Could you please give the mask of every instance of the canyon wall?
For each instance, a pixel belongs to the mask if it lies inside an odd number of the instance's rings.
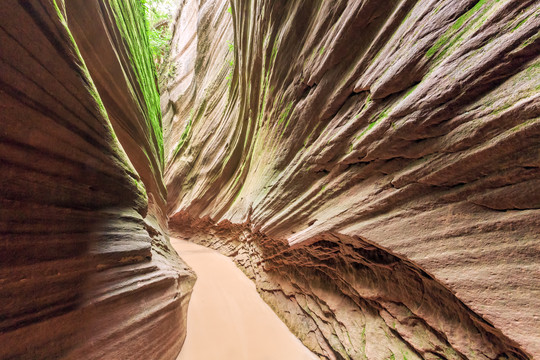
[[[162,181],[163,149],[160,109],[152,58],[149,51],[143,10],[138,0],[6,1],[1,4],[0,20],[0,359],[175,359],[185,338],[187,306],[195,276],[171,248],[166,232],[165,188]]]
[[[262,296],[306,345],[325,359],[526,359],[540,356],[540,145],[540,2],[532,0],[409,0],[389,1],[183,0],[177,13],[162,103],[170,227],[180,236],[210,246],[232,257],[255,282]]]

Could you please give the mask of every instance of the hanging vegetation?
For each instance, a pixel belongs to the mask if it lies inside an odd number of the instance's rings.
[[[147,22],[147,30],[150,48],[155,62],[158,74],[160,73],[161,67],[170,49],[171,32],[170,23],[175,7],[173,0],[140,0],[145,10]]]

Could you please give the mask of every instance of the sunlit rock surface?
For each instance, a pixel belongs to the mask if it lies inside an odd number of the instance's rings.
[[[144,44],[144,21],[136,0],[70,1],[29,1],[5,0],[0,6],[0,344],[0,359],[175,359],[186,335],[185,318],[194,276],[170,246],[166,233],[165,190],[161,178],[163,164],[158,95],[150,57],[143,51],[135,56],[130,42]],[[130,39],[123,34],[119,24],[130,30]]]
[[[176,15],[167,86],[162,93],[168,208],[172,226],[179,235],[213,247],[232,257],[255,281],[261,294],[306,345],[326,359],[462,359],[530,358],[540,356],[540,101],[540,2],[531,0],[325,1],[258,0],[253,2],[185,0]]]

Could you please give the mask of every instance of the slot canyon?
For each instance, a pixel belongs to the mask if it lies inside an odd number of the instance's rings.
[[[270,349],[246,360],[302,360],[292,350],[325,360],[517,360],[540,359],[540,0],[171,0],[168,16],[152,24],[148,18],[152,0],[1,0],[0,5],[0,359],[242,360],[229,355],[201,357],[188,338],[202,316],[213,325],[212,313],[197,307],[201,302],[226,303],[225,297],[194,293],[199,285],[259,301],[256,310],[233,303],[257,328],[279,331],[265,340]],[[208,281],[202,266],[235,263]],[[168,34],[156,54],[152,46],[155,35]],[[237,275],[246,287],[229,286],[229,278]],[[259,349],[256,343],[243,345],[240,338],[234,347]],[[210,338],[201,346],[220,352]]]

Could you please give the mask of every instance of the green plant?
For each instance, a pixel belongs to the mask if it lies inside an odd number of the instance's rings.
[[[172,35],[169,24],[175,6],[173,0],[140,0],[145,10],[147,32],[149,40],[150,49],[152,53],[158,72],[166,56],[170,50],[170,43]]]
[[[234,50],[235,52],[234,46],[234,42],[227,41],[227,45],[230,53],[232,53],[233,58],[227,62],[230,68],[230,69],[226,77],[228,84],[229,90],[232,85],[232,81],[234,74],[234,68],[235,64],[234,57]]]
[[[483,7],[487,0],[479,0],[473,7],[458,18],[452,25],[435,43],[431,48],[427,51],[426,56],[430,58],[441,49],[447,49],[453,45],[468,29],[467,25],[463,30],[459,31],[465,23]],[[485,8],[484,12],[488,10]],[[455,38],[452,40],[453,36]]]
[[[132,67],[137,82],[129,82],[129,88],[134,97],[140,92],[143,98],[140,108],[141,112],[144,114],[149,131],[162,167],[164,163],[162,121],[159,94],[156,84],[156,65],[150,50],[149,39],[147,35],[148,23],[146,16],[146,11],[141,0],[109,0],[115,23],[126,46],[129,61]]]

